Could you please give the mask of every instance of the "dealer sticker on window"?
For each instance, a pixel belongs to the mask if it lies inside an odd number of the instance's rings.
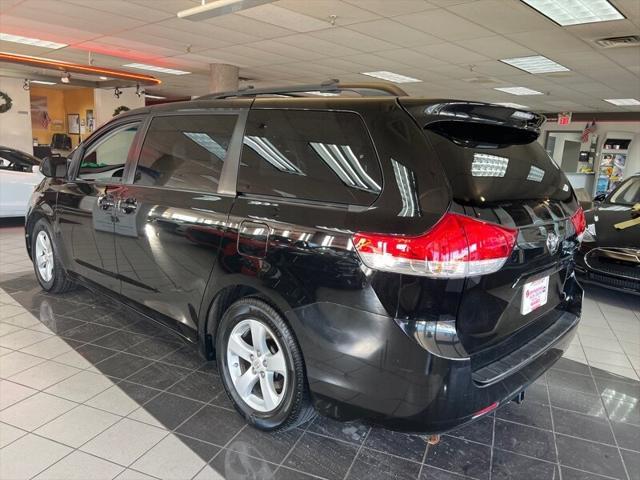
[[[521,305],[521,313],[525,315],[546,304],[548,296],[549,276],[530,282],[526,283],[523,288],[523,293]]]

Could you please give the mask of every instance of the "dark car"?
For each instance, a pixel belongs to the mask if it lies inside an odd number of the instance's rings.
[[[50,177],[34,195],[26,226],[26,241],[40,285],[49,292],[63,292],[77,283],[108,293],[199,344],[207,359],[215,358],[227,393],[240,414],[253,426],[266,430],[292,428],[319,413],[342,420],[363,418],[396,430],[437,433],[473,420],[514,399],[559,359],[574,335],[581,311],[582,291],[574,276],[574,257],[584,225],[584,215],[567,180],[536,141],[544,118],[534,113],[484,103],[408,98],[394,85],[348,86],[369,96],[310,96],[306,90],[340,93],[346,86],[327,84],[268,90],[250,90],[135,110],[122,114],[90,136],[73,155],[69,165],[47,160],[42,170]]]
[[[640,174],[636,174],[627,179],[605,197],[593,208],[585,212],[587,227],[585,231],[582,246],[577,258],[576,270],[582,282],[595,283],[605,287],[640,295]]]

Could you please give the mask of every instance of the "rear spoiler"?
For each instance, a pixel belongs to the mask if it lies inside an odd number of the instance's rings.
[[[463,146],[484,147],[499,147],[514,144],[523,144],[530,143],[536,140],[540,133],[540,128],[547,118],[543,115],[510,107],[486,103],[450,100],[430,100],[414,98],[398,98],[399,102],[418,123],[422,127],[442,135]]]

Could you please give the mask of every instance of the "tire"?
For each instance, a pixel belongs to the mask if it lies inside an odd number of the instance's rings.
[[[63,293],[71,290],[75,288],[75,284],[69,278],[62,264],[55,244],[51,226],[45,219],[39,219],[31,231],[31,245],[32,259],[36,277],[43,290],[53,293]],[[40,268],[39,265],[43,267],[43,261],[47,268]]]
[[[280,314],[271,306],[259,298],[249,297],[236,301],[225,311],[219,324],[216,336],[216,357],[225,390],[237,410],[251,426],[264,431],[287,430],[312,420],[317,415],[311,403],[306,378],[302,354],[292,331]],[[254,341],[253,332],[258,332],[257,336],[266,338],[265,342]],[[260,351],[259,344],[267,345],[268,352]],[[251,351],[253,356],[247,359],[235,353],[239,351],[247,357]],[[243,382],[240,378],[245,376],[253,381]],[[264,386],[273,394],[265,396]],[[264,329],[264,335],[259,334],[260,328]],[[245,389],[242,385],[254,385]],[[238,340],[245,342],[240,346]]]

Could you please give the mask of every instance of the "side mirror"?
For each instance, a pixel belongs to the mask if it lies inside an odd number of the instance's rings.
[[[601,193],[597,195],[593,198],[594,203],[599,203],[603,202],[606,198],[606,194],[605,193]]]
[[[62,156],[49,156],[44,158],[40,166],[40,171],[44,176],[52,178],[64,178],[67,172],[67,159]]]

